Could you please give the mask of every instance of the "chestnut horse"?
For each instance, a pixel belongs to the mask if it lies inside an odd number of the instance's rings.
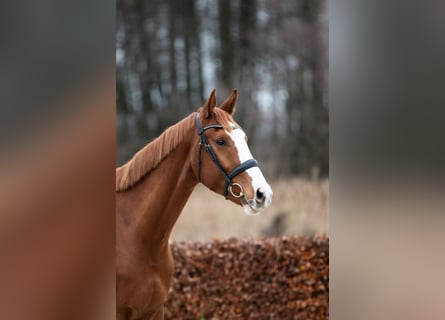
[[[164,319],[164,306],[173,276],[174,266],[168,240],[173,227],[195,186],[200,182],[215,192],[243,207],[246,214],[256,214],[270,205],[272,197],[272,191],[259,169],[248,148],[246,135],[233,119],[237,101],[237,93],[235,89],[220,107],[216,107],[215,89],[213,90],[204,106],[181,121],[169,128],[159,137],[139,151],[128,163],[116,169],[116,294],[118,319]]]

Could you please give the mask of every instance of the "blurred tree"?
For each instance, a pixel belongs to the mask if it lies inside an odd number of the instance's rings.
[[[231,30],[233,21],[232,20],[230,1],[223,0],[219,0],[218,4],[219,14],[219,33],[220,49],[217,53],[217,58],[221,60],[219,73],[220,75],[220,80],[223,86],[229,89],[233,82],[234,52],[234,45]]]
[[[293,174],[325,176],[329,174],[328,155],[329,113],[327,103],[327,39],[326,0],[248,0],[220,1],[201,0],[165,1],[117,0],[116,58],[117,62],[117,164],[127,160],[138,150],[168,127],[201,105],[212,88],[216,88],[219,102],[235,87],[239,90],[239,106],[236,117],[249,136],[249,144],[267,174],[276,176]]]

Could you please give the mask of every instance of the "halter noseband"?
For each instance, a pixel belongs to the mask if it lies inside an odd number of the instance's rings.
[[[202,145],[204,145],[205,149],[213,162],[219,170],[223,176],[225,180],[224,191],[224,197],[227,199],[228,190],[235,197],[240,198],[238,197],[244,196],[242,187],[240,184],[232,182],[232,179],[241,173],[252,167],[256,167],[259,165],[255,159],[250,159],[243,162],[234,169],[231,173],[227,173],[221,165],[218,160],[207,138],[204,133],[207,130],[213,128],[218,128],[222,129],[223,126],[216,124],[210,125],[202,128],[199,117],[198,113],[195,119],[196,125],[200,139],[198,151],[198,180],[201,181],[201,153]],[[235,194],[232,189],[234,185],[240,189],[240,194]],[[238,129],[237,127],[233,127],[233,129]]]

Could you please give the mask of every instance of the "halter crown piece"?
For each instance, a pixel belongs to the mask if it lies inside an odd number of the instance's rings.
[[[213,128],[222,128],[224,127],[218,124],[213,124],[202,128],[199,117],[198,113],[195,119],[196,125],[200,139],[198,151],[198,180],[201,181],[201,175],[200,171],[201,165],[201,151],[203,144],[206,151],[210,157],[213,162],[219,170],[225,179],[224,192],[224,196],[227,200],[228,189],[234,185],[240,187],[240,194],[236,195],[231,191],[232,195],[236,197],[241,197],[243,192],[241,185],[232,182],[233,178],[250,168],[258,166],[258,162],[254,159],[250,159],[243,162],[239,165],[231,172],[227,173],[221,165],[216,156],[204,133],[207,130]],[[234,127],[233,129],[238,129],[238,127]]]

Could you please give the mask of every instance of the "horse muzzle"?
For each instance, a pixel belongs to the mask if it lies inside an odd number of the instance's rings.
[[[249,200],[244,196],[242,201],[245,214],[250,215],[256,215],[260,213],[270,205],[272,200],[273,193],[270,187],[268,186],[266,187],[261,187],[256,190],[254,198]]]

